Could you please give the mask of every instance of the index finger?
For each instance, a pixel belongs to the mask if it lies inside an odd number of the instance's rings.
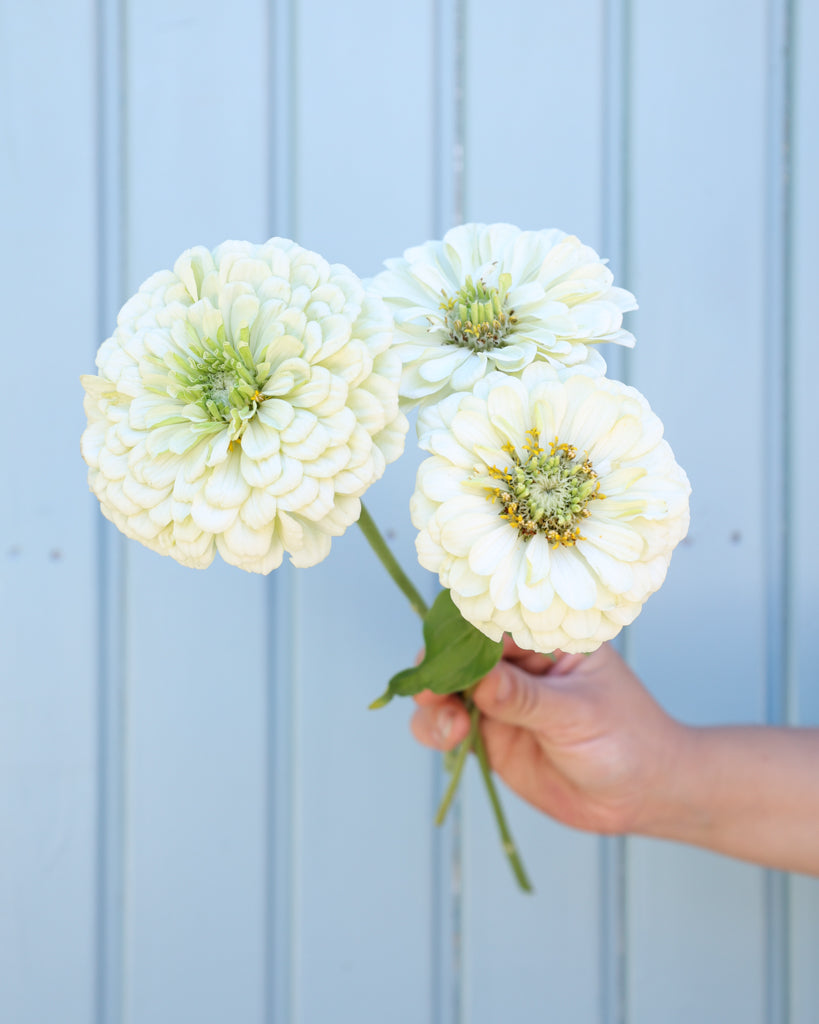
[[[552,670],[556,660],[562,656],[562,652],[558,651],[547,654],[532,651],[519,647],[509,635],[505,634],[503,638],[503,658],[535,675],[543,675]]]
[[[446,695],[437,694],[429,690],[425,690],[413,696],[414,701],[421,706],[439,706],[447,701],[452,700],[455,695],[450,694]]]

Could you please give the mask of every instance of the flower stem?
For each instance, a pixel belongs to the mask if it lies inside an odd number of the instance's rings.
[[[525,870],[510,832],[493,779],[486,750],[479,728],[475,734],[474,748],[478,758],[483,779],[491,802],[501,838],[503,848],[515,876],[521,889],[527,892],[532,892],[532,887]]]
[[[390,550],[374,521],[362,501],[361,508],[361,513],[358,524],[369,543],[391,577],[408,600],[414,611],[423,619],[428,611],[428,606],[415,587],[407,576]]]
[[[502,846],[520,887],[527,892],[531,892],[532,888],[522,864],[507,824],[493,779],[485,747],[480,730],[480,711],[471,699],[471,691],[460,694],[470,715],[470,732],[458,749],[450,780],[435,819],[436,826],[442,824],[457,791],[468,755],[472,750],[476,753],[502,842]],[[414,611],[424,620],[429,608],[390,550],[374,521],[362,502],[359,525],[366,538],[391,577],[408,600]]]
[[[494,782],[484,742],[480,729],[480,712],[468,693],[462,696],[470,714],[470,732],[458,748],[449,783],[436,815],[435,824],[440,826],[444,821],[458,787],[469,752],[474,751],[478,759],[484,784],[487,791],[501,839],[503,849],[520,888],[526,892],[533,892],[532,887],[525,870],[510,832]]]
[[[443,824],[460,782],[461,776],[469,753],[474,747],[474,737],[478,730],[480,713],[474,704],[470,711],[471,724],[469,733],[459,746],[451,770],[450,779],[435,818],[435,823],[438,827]]]

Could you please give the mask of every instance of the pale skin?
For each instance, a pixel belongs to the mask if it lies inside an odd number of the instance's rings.
[[[819,876],[819,729],[752,726],[692,727],[675,720],[663,710],[612,647],[605,645],[589,656],[557,653],[554,658],[521,650],[507,636],[502,660],[477,686],[473,698],[483,714],[482,730],[493,770],[524,799],[553,818],[575,828],[604,834],[636,834],[691,844],[760,865]],[[411,729],[420,743],[443,750],[453,748],[468,734],[469,718],[460,698],[420,693]]]

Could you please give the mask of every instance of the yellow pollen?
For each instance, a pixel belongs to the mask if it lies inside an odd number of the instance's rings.
[[[591,500],[604,498],[598,477],[586,452],[578,459],[578,448],[555,437],[546,451],[541,447],[538,429],[532,428],[526,432],[528,440],[521,446],[522,456],[511,442],[505,442],[501,449],[510,459],[510,463],[504,470],[495,465],[487,468],[489,477],[500,482],[498,487],[484,484],[487,500],[498,501],[500,518],[512,525],[525,541],[540,533],[554,549],[561,545],[571,547],[585,538],[580,531],[580,522],[593,514],[587,506]]]

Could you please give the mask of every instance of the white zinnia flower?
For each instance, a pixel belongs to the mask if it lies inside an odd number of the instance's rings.
[[[228,241],[212,252],[201,247],[185,251],[171,270],[152,275],[122,309],[114,335],[102,344],[97,356],[98,375],[83,377],[88,425],[82,437],[82,453],[89,466],[89,482],[106,515],[128,536],[197,569],[209,566],[217,549],[225,561],[250,571],[268,573],[279,565],[286,550],[295,566],[311,566],[326,557],[332,540],[360,517],[360,496],[402,452],[408,423],[398,407],[399,357],[390,349],[392,321],[382,302],[367,294],[353,273],[285,239],[275,238],[262,245]]]
[[[637,617],[644,601],[663,583],[673,548],[687,532],[689,483],[662,436],[663,426],[640,393],[624,384],[585,372],[555,370],[543,363],[525,369],[520,380],[493,373],[477,384],[474,394],[455,394],[420,416],[421,447],[434,454],[420,465],[411,506],[412,521],[420,531],[416,544],[421,565],[437,573],[465,618],[494,640],[507,631],[522,648],[544,651],[591,651]]]
[[[604,341],[633,346],[634,336],[621,328],[622,314],[637,307],[630,292],[612,286],[613,276],[594,250],[558,229],[524,232],[510,224],[466,224],[448,231],[442,241],[430,241],[406,251],[403,257],[385,261],[386,268],[369,283],[384,298],[396,320],[395,344],[404,365],[401,388],[402,402],[408,407],[427,399],[438,400],[453,392],[471,390],[480,378],[495,369],[517,376],[536,359],[563,366],[586,364],[602,375],[606,364],[593,346]]]

